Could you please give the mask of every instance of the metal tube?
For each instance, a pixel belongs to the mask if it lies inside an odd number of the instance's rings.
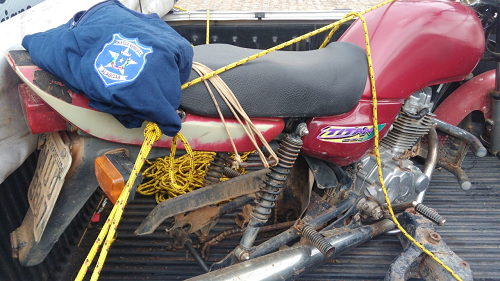
[[[434,126],[430,128],[427,136],[428,138],[428,149],[427,158],[424,165],[422,172],[427,176],[430,183],[432,176],[433,172],[436,167],[438,159],[439,147],[439,141],[437,133]],[[427,188],[421,192],[420,192],[416,200],[418,203],[422,203],[426,192]]]
[[[486,156],[487,152],[486,148],[482,144],[479,139],[470,133],[462,129],[447,123],[438,119],[432,118],[432,121],[436,123],[438,129],[465,142],[469,144],[477,157],[482,157]]]
[[[269,253],[276,250],[281,246],[291,241],[299,236],[295,228],[293,227],[277,235],[255,247],[252,248],[250,252],[250,259],[256,258]],[[340,215],[348,209],[353,203],[357,196],[353,193],[349,193],[348,197],[339,203],[330,210],[322,215],[317,216],[307,222],[311,227],[315,228],[333,219]]]
[[[468,177],[464,171],[458,166],[455,165],[444,159],[441,161],[439,161],[439,166],[440,166],[452,173],[456,178],[458,182],[461,189],[463,190],[467,190],[471,188],[471,183]]]
[[[261,257],[234,265],[189,279],[190,281],[201,280],[285,280],[296,278],[322,264],[328,260],[321,252],[310,243],[305,243]],[[327,237],[328,241],[337,249],[331,258],[334,258],[347,251],[395,227],[392,221],[386,219],[368,226],[364,226]]]
[[[438,161],[439,145],[439,141],[438,137],[437,132],[434,126],[432,126],[429,131],[427,137],[428,135],[428,151],[427,158],[424,164],[423,170],[422,172],[428,177],[430,182],[434,170],[436,166]],[[426,193],[427,188],[420,192],[415,201],[418,203],[422,203]],[[400,233],[400,229],[395,229],[388,232],[388,234],[395,234]],[[407,206],[410,207],[412,206]]]
[[[191,243],[185,243],[184,246],[190,253],[194,259],[197,264],[206,272],[209,272],[209,268],[205,263],[204,261],[194,248],[193,248]]]

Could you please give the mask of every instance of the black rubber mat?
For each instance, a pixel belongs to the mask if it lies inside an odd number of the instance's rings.
[[[448,220],[446,225],[436,228],[450,248],[469,263],[474,273],[474,280],[500,280],[500,159],[492,157],[477,159],[469,155],[463,165],[473,184],[470,190],[462,192],[453,176],[447,171],[436,171],[424,203],[435,209]],[[155,205],[153,198],[137,196],[134,202],[127,206],[123,219],[118,229],[118,237],[112,246],[99,280],[181,280],[201,274],[201,270],[186,251],[171,252],[168,248],[172,240],[166,238],[164,230],[169,222],[163,224],[151,235],[137,237],[132,233]],[[311,271],[299,280],[382,280],[392,260],[401,252],[402,248],[397,237],[390,235],[382,235],[366,243],[336,259]],[[211,248],[208,264],[221,259],[238,244],[239,239],[228,239]],[[97,233],[98,227],[94,227],[93,231],[88,231],[84,241],[81,246],[79,258],[74,260],[75,268],[67,274],[74,277]],[[235,227],[234,216],[225,215],[214,230],[215,233],[226,229]]]

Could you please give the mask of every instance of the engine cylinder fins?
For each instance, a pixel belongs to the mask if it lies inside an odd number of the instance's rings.
[[[427,133],[433,124],[431,114],[428,114],[419,120],[418,120],[402,115],[394,122],[392,128],[387,135],[387,136],[382,139],[381,145],[394,151],[399,152],[405,151],[410,149],[414,146],[418,139]]]
[[[446,220],[436,211],[433,209],[428,207],[421,203],[415,201],[411,204],[413,204],[415,211],[416,211],[421,214],[428,218],[432,221],[441,226],[445,224]]]
[[[298,156],[303,143],[299,136],[293,135],[288,135],[281,143],[276,154],[279,158],[279,163],[275,166],[270,168],[271,172],[267,174],[267,177],[263,185],[258,193],[259,196],[253,209],[252,215],[261,221],[265,222],[272,211],[279,196],[289,173],[293,166]]]

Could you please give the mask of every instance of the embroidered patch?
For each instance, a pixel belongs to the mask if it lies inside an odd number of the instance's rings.
[[[354,143],[364,142],[371,139],[374,135],[374,131],[373,126],[367,126],[345,127],[327,126],[321,130],[321,134],[317,136],[317,139],[323,141],[339,143]],[[381,124],[377,126],[380,132],[385,126],[385,124]]]
[[[102,50],[95,59],[94,66],[95,71],[97,72],[105,86],[107,87],[119,84],[131,82],[135,80],[143,70],[146,63],[146,55],[154,52],[152,46],[145,46],[140,43],[137,38],[127,38],[119,33],[113,35],[113,39],[108,43],[105,44]]]

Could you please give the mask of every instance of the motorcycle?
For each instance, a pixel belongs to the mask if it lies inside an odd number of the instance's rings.
[[[205,187],[168,200],[155,207],[135,232],[138,236],[151,233],[167,219],[175,216],[175,224],[168,232],[180,246],[186,247],[207,273],[191,280],[229,280],[233,278],[292,279],[378,235],[389,232],[395,233],[395,225],[389,218],[388,197],[402,225],[422,244],[429,237],[437,239],[431,222],[442,224],[444,219],[422,203],[436,166],[440,166],[454,174],[463,190],[471,189],[471,183],[460,166],[469,146],[479,158],[488,153],[478,137],[457,126],[475,111],[481,112],[488,127],[483,137],[491,154],[497,155],[500,150],[500,83],[496,83],[500,67],[472,78],[471,74],[481,59],[498,61],[498,54],[491,47],[490,34],[497,30],[495,14],[498,8],[496,1],[478,1],[468,6],[457,2],[427,1],[397,1],[365,14],[367,23],[378,95],[378,129],[372,123],[372,100],[363,27],[359,20],[354,22],[337,41],[322,49],[302,52],[277,51],[221,74],[267,142],[273,143],[279,159],[269,170],[250,161],[241,164],[256,171],[221,182],[221,178],[233,162],[226,154],[232,150],[231,142],[204,86],[199,83],[184,90],[178,114],[182,116],[182,132],[193,150],[217,152],[207,171],[204,181]],[[24,266],[36,265],[44,260],[53,245],[99,185],[112,202],[131,172],[131,158],[137,155],[144,128],[127,129],[110,115],[90,108],[86,99],[32,64],[26,51],[10,51],[10,64],[25,83],[18,88],[31,132],[42,134],[38,164],[28,195],[30,207],[21,226],[11,234],[13,254]],[[221,215],[242,207],[247,210],[238,216],[244,232],[238,246],[224,258],[209,268],[187,241],[190,234],[207,235]],[[441,266],[429,259],[421,259],[421,252],[405,242],[405,251],[392,264],[385,279],[418,277],[430,280],[446,280],[452,278],[447,271],[420,269]],[[255,50],[222,44],[196,45],[194,60],[215,69],[254,54]],[[250,151],[255,148],[227,107],[221,106],[231,136],[239,151]],[[254,245],[260,230],[268,226],[268,218],[275,212],[277,217],[288,215],[288,229],[258,245]],[[447,265],[463,279],[472,279],[471,269],[440,240],[432,252],[448,252]],[[373,154],[375,129],[380,132],[380,159],[387,195],[383,191],[377,172],[377,156]],[[150,152],[150,157],[165,156],[173,141],[164,135]],[[300,242],[287,249],[275,251],[299,238]],[[416,164],[415,156],[426,159],[422,168]],[[425,266],[402,266],[409,260]],[[234,198],[234,200],[216,207],[212,204]],[[254,200],[253,209],[243,207]],[[198,77],[193,71],[190,80]],[[120,177],[112,176],[118,170]]]

